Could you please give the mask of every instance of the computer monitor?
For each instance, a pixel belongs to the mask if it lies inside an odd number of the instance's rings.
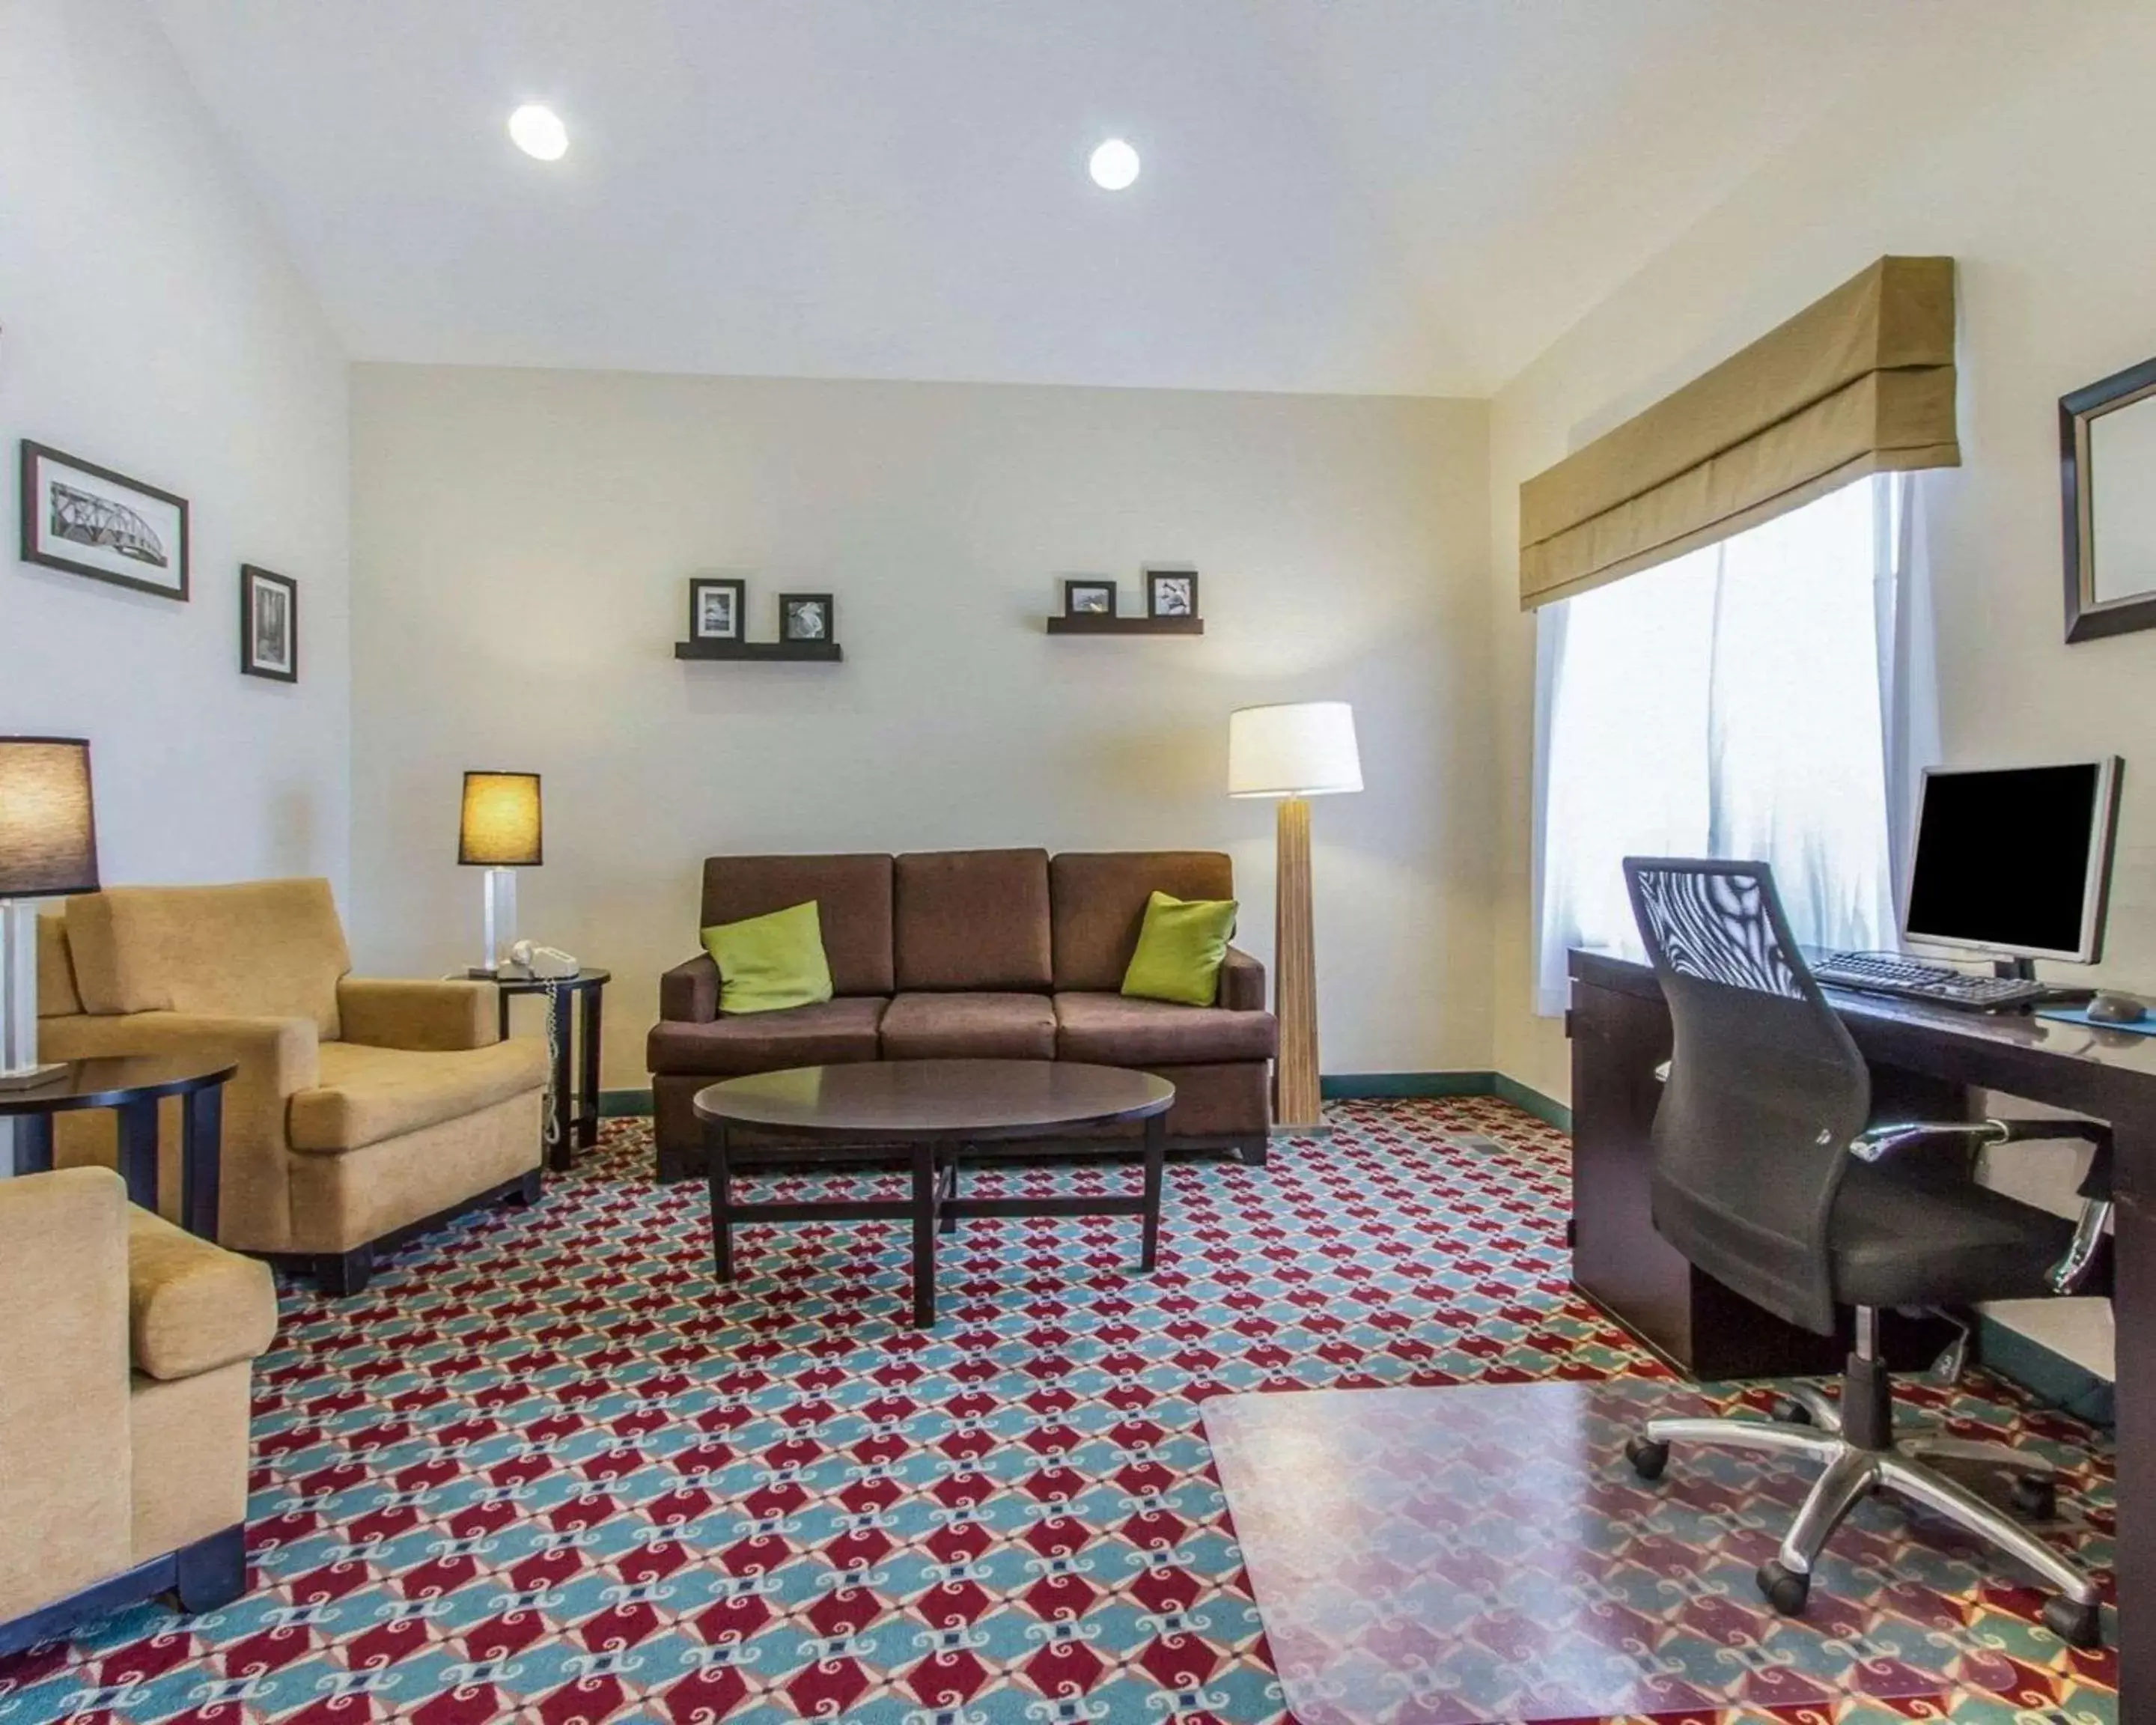
[[[2122,760],[2116,757],[2059,765],[1976,770],[1928,768],[1921,787],[1902,931],[1907,941],[1994,953],[2092,963],[2101,957]]]

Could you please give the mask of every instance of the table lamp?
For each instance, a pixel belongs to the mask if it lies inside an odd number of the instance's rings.
[[[38,1062],[37,939],[35,898],[92,892],[99,890],[89,745],[85,739],[0,736],[0,1089],[23,1088],[49,1080],[62,1067]]]
[[[541,780],[537,773],[477,770],[464,773],[458,860],[460,865],[485,868],[483,894],[483,966],[473,967],[468,973],[475,977],[495,977],[517,973],[509,957],[516,939],[516,870],[542,863]]]
[[[1281,1034],[1275,1080],[1276,1126],[1304,1136],[1322,1131],[1310,857],[1310,796],[1362,791],[1363,783],[1351,706],[1343,701],[1317,701],[1245,707],[1230,713],[1228,794],[1234,797],[1280,798],[1276,825],[1276,1007]]]

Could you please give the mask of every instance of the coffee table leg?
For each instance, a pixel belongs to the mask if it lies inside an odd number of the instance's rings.
[[[731,1282],[734,1274],[731,1210],[728,1128],[723,1122],[711,1122],[705,1127],[705,1142],[716,1280]]]
[[[218,1234],[223,1085],[210,1085],[190,1093],[184,1101],[182,1153],[182,1219],[186,1230],[203,1240],[214,1240]]]
[[[118,1163],[131,1203],[154,1213],[157,1207],[158,1163],[158,1103],[155,1098],[127,1103],[117,1108]]]
[[[53,1122],[51,1115],[40,1113],[15,1117],[13,1122],[13,1172],[18,1174],[49,1172],[53,1168]]]
[[[1146,1118],[1144,1131],[1144,1155],[1142,1271],[1150,1272],[1156,1267],[1164,1161],[1164,1114],[1156,1113]]]
[[[930,1327],[935,1322],[936,1190],[937,1177],[934,1142],[922,1141],[913,1147],[913,1324],[917,1327]]]
[[[957,1198],[959,1191],[959,1147],[954,1145],[947,1151],[947,1161],[944,1168],[939,1203],[947,1205]],[[942,1215],[940,1231],[945,1235],[955,1234],[959,1218],[947,1209]]]

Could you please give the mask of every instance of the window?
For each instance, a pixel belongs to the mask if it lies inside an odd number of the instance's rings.
[[[1769,861],[1798,940],[1822,947],[1865,948],[1889,944],[1895,926],[1888,737],[1895,731],[1896,575],[1906,480],[1863,480],[1742,534],[1538,613],[1538,1005],[1546,1014],[1563,1009],[1566,948],[1582,945],[1641,953],[1619,864],[1626,855],[1710,855]]]

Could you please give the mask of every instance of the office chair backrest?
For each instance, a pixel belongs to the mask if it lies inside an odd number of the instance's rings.
[[[1623,865],[1635,917],[1672,1014],[1675,1051],[1654,1126],[1653,1214],[1656,1229],[1695,1265],[1766,1309],[1822,1334],[1835,1329],[1835,1303],[1825,1231],[1851,1139],[1866,1126],[1870,1104],[1869,1070],[1847,1031],[1825,1000],[1793,940],[1767,864],[1686,859],[1629,858]]]

